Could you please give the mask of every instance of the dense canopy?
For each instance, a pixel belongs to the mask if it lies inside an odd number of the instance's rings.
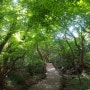
[[[43,69],[43,67],[45,62],[52,62],[59,68],[63,66],[70,68],[71,67],[77,65],[83,68],[89,66],[90,64],[90,24],[90,0],[0,0],[0,90],[4,88],[5,86],[5,82],[7,82],[7,76],[10,81],[16,81],[13,79],[18,71],[16,70],[21,69],[26,70],[28,71],[24,73],[30,73],[28,74],[33,75],[38,72],[36,71],[40,71],[42,72],[43,70],[34,66],[35,64],[39,63]],[[37,68],[37,70],[32,71],[32,68]],[[29,70],[26,69],[29,67]]]

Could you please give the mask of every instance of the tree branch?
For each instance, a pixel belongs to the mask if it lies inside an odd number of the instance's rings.
[[[1,53],[5,45],[14,32],[12,30],[16,23],[15,22],[11,25],[10,29],[7,34],[5,38],[1,44],[0,45],[0,53]]]

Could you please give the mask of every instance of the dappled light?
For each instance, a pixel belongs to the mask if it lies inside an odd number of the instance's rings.
[[[0,90],[89,90],[90,88],[90,0],[0,0]]]
[[[17,33],[13,36],[19,41],[21,41],[20,34],[20,32]]]

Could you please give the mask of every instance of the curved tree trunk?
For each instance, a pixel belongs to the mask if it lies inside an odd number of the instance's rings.
[[[80,45],[78,44],[76,39],[77,38],[73,35],[74,34],[69,31],[72,36],[74,39],[75,44],[78,51],[79,57],[79,66],[81,67],[85,67],[84,60],[84,36],[82,35],[82,31],[80,35],[81,39]]]
[[[40,50],[39,49],[38,44],[37,46],[37,50],[40,57],[43,62],[44,60],[43,56]]]
[[[65,38],[68,45],[71,51],[71,55],[72,53],[71,57],[72,61],[70,62],[72,62],[72,66],[75,66],[75,60],[74,62],[75,56],[73,50],[70,44],[67,39],[66,35],[66,31],[65,33]]]
[[[14,21],[12,25],[11,25],[10,29],[7,34],[5,38],[0,45],[0,53],[1,53],[5,45],[14,32],[12,30],[16,24]]]
[[[37,44],[37,51],[41,59],[42,60],[46,62],[47,60],[48,62],[49,53],[48,49],[49,51],[48,47],[43,51],[46,52],[42,54],[42,53],[39,48]]]

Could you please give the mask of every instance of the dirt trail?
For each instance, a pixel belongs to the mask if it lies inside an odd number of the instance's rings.
[[[52,63],[46,63],[46,67],[47,73],[46,72],[47,76],[44,80],[41,81],[37,84],[32,86],[29,90],[61,90],[59,89],[60,83],[60,78],[59,74],[55,68]]]
[[[52,63],[46,63],[46,69],[47,71],[56,70]]]

